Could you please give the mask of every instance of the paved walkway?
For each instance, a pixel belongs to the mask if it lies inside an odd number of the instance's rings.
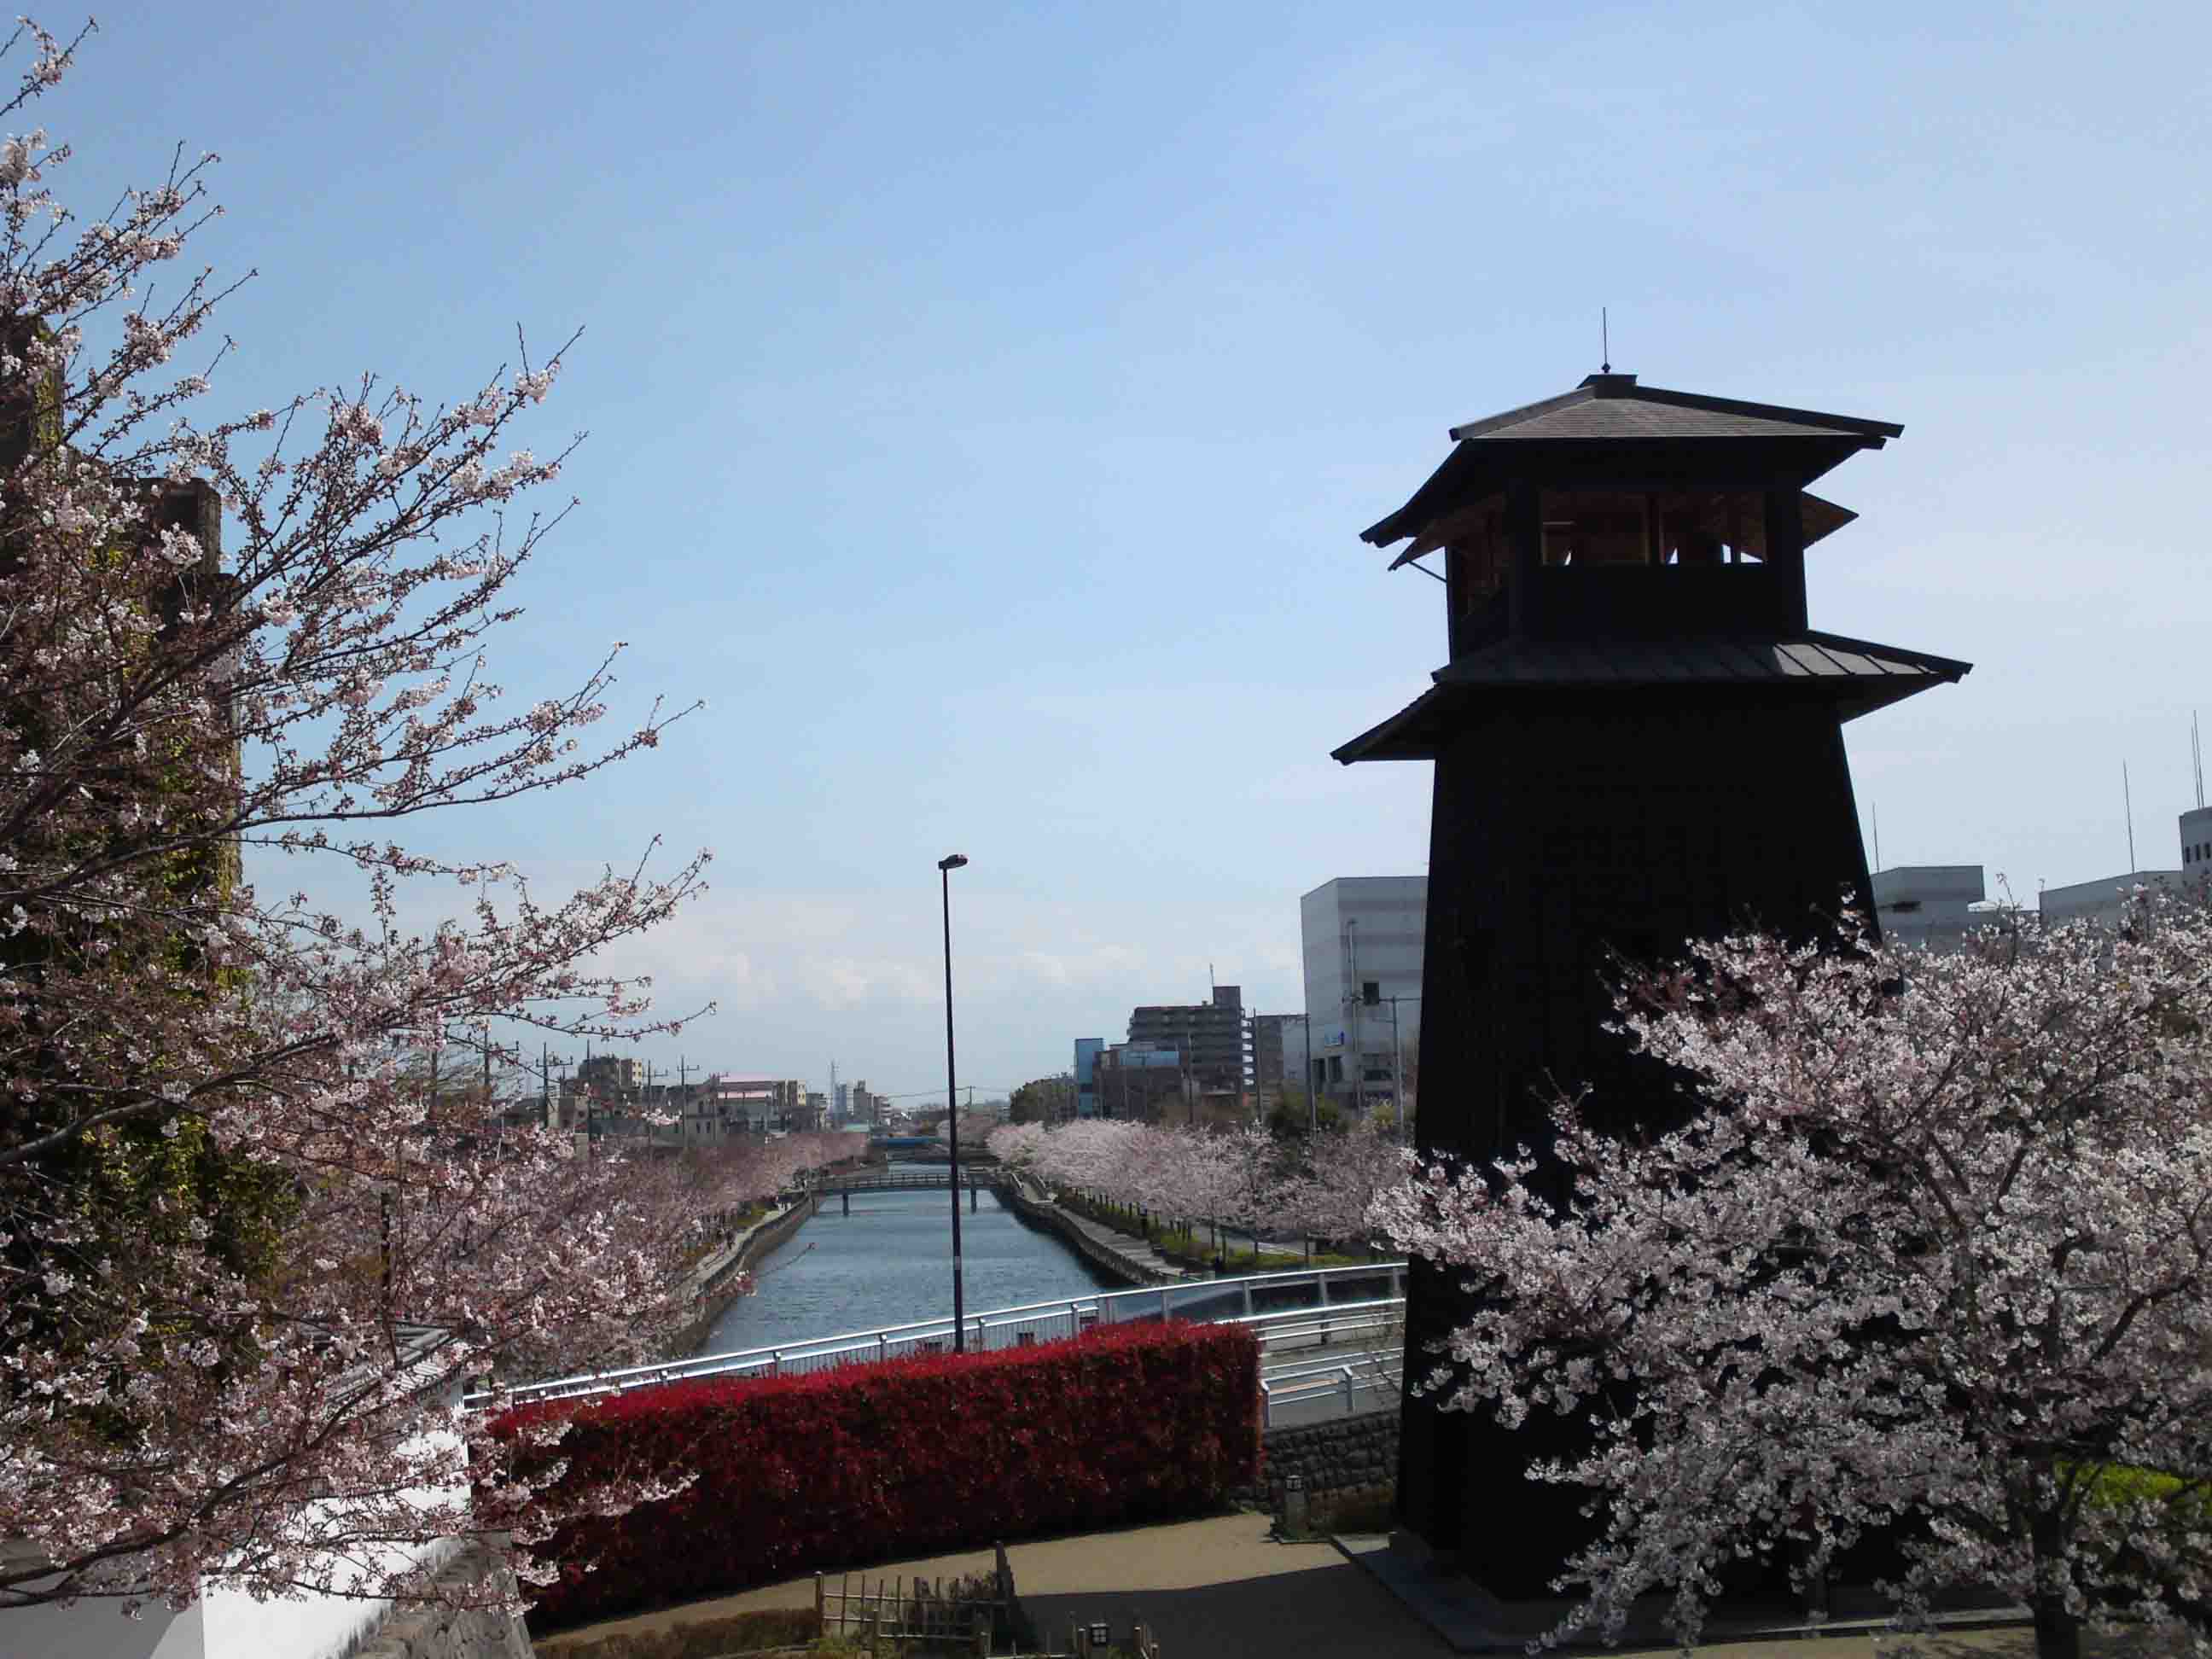
[[[1105,1620],[1119,1641],[1139,1619],[1152,1628],[1169,1659],[1289,1659],[1300,1655],[1358,1655],[1368,1659],[1437,1659],[1454,1650],[1368,1572],[1331,1543],[1279,1543],[1268,1538],[1269,1516],[1240,1514],[1011,1545],[1007,1549],[1022,1601],[1051,1648],[1066,1652],[1072,1624]],[[2024,1626],[1905,1636],[1884,1632],[1717,1644],[1709,1650],[1723,1659],[2033,1659],[2033,1637]],[[560,1659],[611,1634],[660,1630],[756,1608],[813,1606],[814,1582],[809,1577],[729,1597],[613,1621],[538,1640],[538,1654]],[[946,1577],[988,1571],[994,1558],[984,1550],[871,1566],[868,1577]],[[1626,1659],[1664,1659],[1679,1650],[1665,1647],[1614,1650]],[[2130,1654],[2127,1644],[2088,1641],[2084,1649],[2094,1656]]]
[[[733,1237],[728,1243],[710,1254],[690,1269],[691,1293],[697,1296],[720,1274],[735,1262],[755,1236],[781,1221],[794,1210],[809,1200],[803,1198],[795,1202],[777,1204],[769,1213]]]
[[[1210,1279],[1212,1274],[1189,1269],[1162,1255],[1149,1242],[1122,1232],[1063,1206],[1053,1205],[1066,1223],[1099,1245],[1133,1264],[1154,1279]]]

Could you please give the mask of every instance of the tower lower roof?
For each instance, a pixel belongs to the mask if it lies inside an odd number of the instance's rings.
[[[1711,637],[1626,642],[1511,639],[1472,652],[1436,672],[1432,687],[1404,709],[1332,753],[1341,763],[1433,758],[1469,708],[1480,702],[1521,691],[1625,691],[1704,686],[1769,685],[1779,695],[1816,698],[1837,705],[1841,720],[1851,720],[1941,684],[1955,684],[1972,665],[1927,653],[1818,632],[1771,638]]]

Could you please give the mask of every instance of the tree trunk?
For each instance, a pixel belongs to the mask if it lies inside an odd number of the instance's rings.
[[[2033,1620],[2037,1659],[2081,1659],[2080,1619],[2067,1610],[2061,1596],[2039,1594],[2034,1601]]]
[[[2035,1583],[2032,1607],[2038,1659],[2081,1659],[2081,1620],[2066,1606],[2063,1586],[2067,1575],[2066,1557],[2067,1536],[2064,1517],[2057,1510],[2046,1507],[2038,1509],[2030,1522]]]

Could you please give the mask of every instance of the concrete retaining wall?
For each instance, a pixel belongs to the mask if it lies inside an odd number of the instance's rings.
[[[708,1271],[701,1314],[679,1333],[671,1349],[670,1358],[690,1358],[696,1354],[720,1316],[742,1294],[736,1284],[741,1271],[789,1239],[814,1212],[819,1200],[811,1196],[802,1200],[785,1213],[758,1224],[740,1240],[732,1254]]]
[[[1129,1285],[1140,1286],[1181,1283],[1181,1276],[1161,1273],[1119,1252],[1079,1229],[1057,1206],[1031,1197],[1020,1182],[1011,1182],[999,1189],[1001,1200],[1024,1217],[1055,1232],[1066,1243],[1102,1271]]]
[[[533,1659],[533,1649],[520,1620],[491,1610],[435,1607],[396,1609],[353,1651],[352,1659]],[[480,1545],[472,1544],[458,1553],[439,1581],[461,1588],[481,1582],[489,1560]],[[503,1567],[497,1570],[497,1580],[509,1594],[516,1588],[512,1577]]]

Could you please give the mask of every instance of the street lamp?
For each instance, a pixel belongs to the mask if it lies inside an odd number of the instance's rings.
[[[964,1352],[964,1309],[960,1212],[958,1118],[955,1079],[952,978],[950,934],[949,872],[969,864],[965,855],[955,853],[939,860],[943,907],[945,942],[948,1129],[950,1146],[953,1285],[953,1352]]]

